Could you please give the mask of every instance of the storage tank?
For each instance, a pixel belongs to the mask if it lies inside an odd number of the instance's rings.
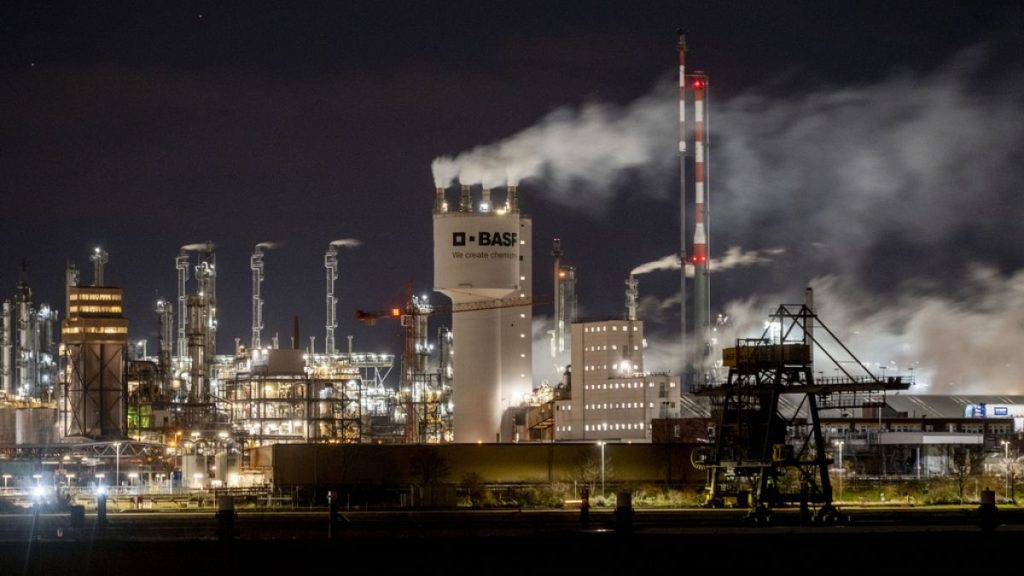
[[[0,406],[0,445],[12,445],[16,443],[16,412],[15,408],[6,406]]]
[[[23,408],[16,411],[16,435],[15,442],[19,445],[41,445],[55,443],[56,436],[57,411],[53,408]]]

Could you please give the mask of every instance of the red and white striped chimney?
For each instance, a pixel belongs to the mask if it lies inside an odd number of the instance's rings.
[[[705,186],[706,180],[705,151],[705,94],[707,79],[703,74],[698,72],[693,79],[695,119],[694,124],[694,145],[695,161],[694,165],[695,179],[695,225],[693,241],[693,262],[695,266],[703,266],[707,264],[707,236],[705,224]]]

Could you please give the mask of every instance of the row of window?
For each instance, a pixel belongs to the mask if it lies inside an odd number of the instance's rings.
[[[609,350],[608,345],[593,345],[595,346],[584,347],[584,350],[593,352],[600,351],[605,351]],[[612,343],[611,348],[612,351],[618,350],[618,346]],[[633,351],[639,351],[639,345],[633,345]],[[625,345],[623,348],[626,349]]]
[[[585,390],[596,390],[621,389],[642,388],[643,382],[636,381],[632,382],[617,382],[610,384],[606,383],[602,384],[589,384],[584,386]],[[656,385],[652,382],[650,382],[648,387],[652,388]]]
[[[607,332],[607,326],[595,326],[591,327],[585,327],[584,330],[586,332]],[[629,331],[627,326],[623,326],[621,331],[625,332]],[[612,331],[618,331],[618,326],[614,325],[612,327]],[[639,327],[634,324],[633,329],[634,332],[638,331]]]
[[[620,403],[603,403],[585,404],[585,410],[623,409],[643,408],[644,402],[622,402]],[[652,408],[654,407],[653,402],[649,402],[647,407]]]
[[[70,327],[64,328],[63,333],[68,334],[76,334],[80,333],[95,334],[127,334],[127,327],[102,327],[90,326],[88,327]]]
[[[119,305],[84,305],[80,306],[76,305],[72,305],[68,308],[70,314],[82,313],[87,314],[120,314],[123,308]]]
[[[120,301],[122,297],[118,294],[106,293],[70,293],[69,298],[70,302],[80,301]]]
[[[572,431],[572,427],[571,425],[567,425],[565,426],[558,426],[557,425],[556,430],[562,432],[570,432]]]
[[[585,425],[585,430],[590,431],[626,430],[645,430],[644,422],[628,423],[614,423],[610,424],[606,422],[601,424]],[[649,424],[646,428],[650,428]]]

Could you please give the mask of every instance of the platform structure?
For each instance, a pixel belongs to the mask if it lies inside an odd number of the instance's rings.
[[[738,340],[735,347],[723,350],[723,365],[729,369],[726,383],[699,388],[696,393],[710,397],[715,425],[712,445],[695,453],[694,464],[707,471],[706,502],[710,507],[723,506],[728,500],[752,509],[751,518],[761,523],[769,520],[772,507],[798,505],[809,514],[813,505],[815,520],[826,522],[837,520],[828,468],[834,463],[821,431],[821,412],[831,410],[842,410],[884,402],[886,392],[908,389],[910,384],[901,377],[877,378],[819,319],[810,305],[782,305],[770,316],[771,320],[760,338]],[[835,364],[837,376],[815,379],[814,358],[816,354]]]

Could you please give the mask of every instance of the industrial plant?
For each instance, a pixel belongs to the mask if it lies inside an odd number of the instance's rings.
[[[710,273],[716,263],[710,241],[708,74],[686,71],[686,37],[678,36],[680,209],[681,372],[645,360],[646,337],[637,277],[627,275],[621,315],[581,319],[575,289],[587,272],[563,261],[573,248],[551,238],[551,265],[536,284],[551,286],[551,296],[535,295],[533,218],[524,211],[518,182],[435,181],[433,203],[423,196],[422,213],[433,221],[433,288],[450,302],[435,304],[407,289],[398,306],[354,313],[364,324],[395,323],[403,338],[399,356],[358,351],[350,335],[339,350],[336,336],[344,254],[362,243],[352,238],[325,241],[322,346],[294,320],[290,339],[263,334],[265,261],[273,261],[279,242],[259,242],[251,251],[251,333],[225,349],[219,329],[221,302],[246,296],[218,292],[218,246],[212,241],[188,243],[166,257],[168,279],[173,265],[177,295],[152,302],[160,336],[152,353],[133,336],[123,302],[141,297],[105,283],[106,266],[120,264],[100,246],[91,251],[92,282],[86,285],[75,263],[66,264],[63,307],[35,302],[26,265],[10,298],[3,301],[0,346],[0,465],[6,490],[57,489],[154,495],[252,488],[322,500],[319,486],[347,486],[391,504],[453,506],[452,494],[425,489],[453,481],[424,472],[424,454],[433,454],[461,472],[495,484],[554,484],[583,468],[598,445],[603,493],[606,445],[619,461],[617,482],[697,488],[704,505],[750,507],[761,522],[772,508],[811,504],[822,521],[835,521],[842,483],[854,474],[867,477],[948,475],[964,449],[991,456],[1004,447],[1006,475],[1012,477],[1011,445],[1024,426],[1019,398],[953,398],[952,403],[900,394],[913,386],[913,376],[875,374],[828,329],[809,289],[800,305],[780,305],[759,337],[718,344],[713,337]],[[533,357],[534,307],[551,303],[550,357]],[[534,366],[549,361],[561,377],[557,383],[538,383]]]

